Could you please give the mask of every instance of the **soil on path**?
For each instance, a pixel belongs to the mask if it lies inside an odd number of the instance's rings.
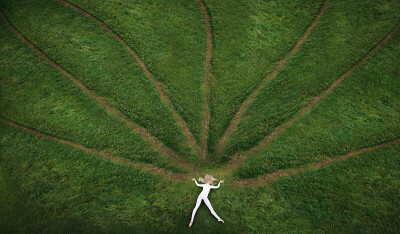
[[[203,95],[203,121],[202,125],[201,148],[201,153],[200,155],[202,159],[206,159],[207,155],[207,141],[209,128],[210,112],[209,114],[210,93],[209,86],[212,75],[211,70],[212,48],[213,43],[212,42],[212,38],[211,21],[207,9],[202,0],[197,0],[203,14],[206,31],[206,51],[204,71]]]

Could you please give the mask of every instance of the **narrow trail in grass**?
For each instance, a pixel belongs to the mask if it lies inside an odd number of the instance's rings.
[[[302,117],[312,109],[319,101],[325,97],[347,77],[356,69],[363,63],[374,53],[382,46],[386,43],[389,38],[399,29],[400,25],[399,23],[371,50],[360,60],[354,65],[345,73],[333,82],[328,88],[323,91],[310,102],[307,106],[300,110],[289,120],[284,123],[280,126],[276,128],[272,133],[267,136],[256,146],[242,153],[239,153],[236,158],[232,159],[232,160],[222,171],[228,172],[233,170],[240,166],[242,163],[252,155],[268,145],[274,139],[282,132],[295,123],[298,119]]]
[[[317,26],[326,10],[327,10],[328,6],[330,0],[325,0],[325,1],[321,9],[311,24],[303,35],[295,45],[286,55],[283,59],[279,61],[271,72],[267,76],[267,77],[262,80],[256,88],[246,99],[242,104],[232,119],[230,124],[221,138],[218,144],[217,149],[217,153],[221,154],[224,149],[227,142],[231,134],[237,127],[240,121],[241,116],[245,112],[248,107],[254,100],[262,88],[264,88],[266,84],[274,78],[275,78],[280,69],[284,66],[289,59],[293,56],[306,40],[311,33],[313,29]]]
[[[21,125],[10,120],[0,117],[1,121],[7,124],[22,130],[38,136],[43,137],[61,144],[67,145],[80,150],[105,158],[114,162],[120,163],[128,165],[139,168],[145,171],[155,174],[174,180],[184,180],[185,176],[181,174],[173,173],[162,168],[157,167],[149,164],[145,164],[131,161],[127,159],[115,156],[103,151],[99,151],[91,148],[86,147],[82,145],[59,138],[45,134]]]
[[[98,102],[109,113],[120,120],[128,126],[132,130],[137,133],[141,136],[150,144],[156,148],[159,153],[169,156],[173,160],[177,162],[183,162],[180,164],[185,165],[185,169],[191,171],[195,171],[193,166],[187,162],[183,163],[184,158],[180,157],[175,151],[169,148],[162,143],[145,129],[137,125],[131,121],[124,115],[119,111],[111,106],[107,103],[99,96],[90,90],[79,81],[57,64],[48,57],[38,48],[34,45],[17,30],[8,20],[4,14],[0,10],[0,15],[3,20],[18,37],[26,44],[44,59],[57,69],[60,73],[64,75],[72,82],[78,87],[86,94]]]
[[[331,158],[329,157],[321,161],[307,164],[293,169],[282,170],[275,172],[267,174],[263,176],[257,178],[247,179],[242,179],[235,181],[232,185],[232,187],[238,187],[236,188],[245,187],[254,187],[264,185],[274,180],[278,179],[282,177],[290,176],[302,172],[317,169],[325,165],[346,159],[357,155],[375,150],[384,147],[398,143],[400,143],[400,137],[391,141],[377,145],[368,147],[352,152],[346,154]]]
[[[210,114],[209,106],[210,102],[210,89],[209,91],[210,80],[212,76],[211,71],[212,47],[213,46],[212,39],[211,21],[207,9],[202,0],[197,0],[202,12],[204,17],[204,21],[206,28],[206,51],[204,71],[203,95],[203,121],[202,125],[201,146],[201,153],[200,155],[202,159],[206,159],[207,153],[207,141],[209,128]]]
[[[58,0],[59,2],[94,21],[113,36],[134,58],[143,70],[146,75],[156,88],[157,91],[164,102],[173,115],[175,119],[181,128],[184,134],[188,140],[190,146],[193,152],[198,153],[196,154],[201,155],[201,151],[192,133],[186,123],[181,117],[176,110],[172,103],[164,92],[160,83],[155,78],[149,70],[143,61],[132,48],[111,29],[102,22],[99,19],[87,12],[74,5],[73,4],[63,0]]]

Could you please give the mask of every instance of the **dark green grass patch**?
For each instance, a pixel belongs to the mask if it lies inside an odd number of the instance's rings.
[[[282,1],[247,1],[206,1],[212,20],[213,37],[215,47],[213,52],[212,69],[213,76],[211,80],[211,104],[210,109],[211,113],[209,139],[209,153],[213,152],[217,143],[229,124],[235,113],[246,98],[260,81],[265,78],[279,60],[281,60],[303,34],[318,12],[323,4],[323,0],[303,1],[292,1],[288,0]]]
[[[27,210],[27,205],[22,198],[17,184],[14,177],[4,172],[2,167],[0,164],[0,216],[1,214],[0,222],[0,233],[24,233],[28,232],[31,227],[31,223],[35,223],[34,217],[28,217],[26,210]]]
[[[169,111],[161,100],[156,90],[137,63],[115,38],[89,19],[56,1],[48,1],[28,0],[2,3],[3,8],[12,23],[30,40],[48,55],[52,59],[73,75],[91,90],[103,98],[112,106],[118,109],[132,120],[145,128],[168,146],[184,154],[190,154],[184,135]]]
[[[120,35],[138,54],[144,61],[157,80],[161,82],[163,88],[178,112],[187,123],[197,140],[200,139],[202,115],[202,92],[201,88],[203,81],[206,46],[205,38],[206,36],[203,16],[196,0],[155,1],[137,0],[133,1],[129,0],[100,1],[90,0],[72,0],[71,2],[94,15]]]
[[[400,32],[397,32],[382,48],[345,80],[328,96],[323,100],[309,113],[275,139],[269,146],[255,155],[238,170],[241,177],[254,177],[281,169],[294,167],[312,161],[320,160],[328,156],[333,157],[400,137],[400,95],[399,62],[396,58],[400,53]]]
[[[350,159],[323,167],[317,171],[311,171],[302,173],[287,179],[280,179],[268,187],[272,190],[270,196],[263,188],[257,189],[251,201],[250,197],[246,199],[245,204],[251,203],[250,208],[242,213],[253,232],[285,233],[289,232],[336,233],[395,233],[400,231],[400,169],[400,144],[356,156]],[[249,194],[253,189],[246,189]],[[253,205],[257,203],[257,209]]]
[[[119,165],[98,157],[33,135],[8,126],[1,123],[1,168],[5,179],[12,178],[16,185],[6,187],[5,195],[10,196],[25,205],[27,214],[21,217],[32,219],[32,223],[23,223],[22,227],[27,226],[32,232],[53,232],[62,230],[66,232],[96,232],[119,220],[125,226],[133,226],[138,225],[140,219],[144,218],[146,203],[143,198],[158,180],[156,177],[140,171],[129,166]],[[8,217],[13,215],[12,203],[4,205],[10,213],[1,215],[1,217]],[[8,190],[16,189],[13,194]],[[126,219],[127,214],[131,219]],[[14,221],[18,222],[19,218]]]
[[[320,24],[314,30],[308,40],[280,72],[260,93],[244,114],[243,119],[227,144],[226,157],[238,151],[249,149],[257,144],[277,127],[289,119],[300,109],[306,106],[316,96],[332,84],[334,80],[347,71],[370,50],[377,44],[399,23],[400,17],[397,13],[400,9],[400,4],[395,1],[384,0],[371,2],[359,1],[332,1]],[[398,54],[392,53],[388,59],[388,63],[400,60]],[[349,93],[348,97],[356,94]],[[353,108],[362,108],[362,106]]]
[[[52,136],[78,143],[88,147],[107,152],[141,162],[149,163],[175,171],[179,170],[165,157],[155,152],[153,148],[139,136],[133,133],[130,129],[117,119],[111,116],[97,103],[76,87],[65,77],[27,46],[2,23],[0,23],[0,52],[0,67],[1,71],[0,80],[0,108],[1,116],[18,123]]]

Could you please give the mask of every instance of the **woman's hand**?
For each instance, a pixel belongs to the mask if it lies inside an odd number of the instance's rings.
[[[196,179],[194,178],[192,178],[192,181],[196,181]]]
[[[224,180],[221,180],[220,183],[224,183]]]

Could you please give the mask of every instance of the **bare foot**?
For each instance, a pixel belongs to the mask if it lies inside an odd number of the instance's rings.
[[[217,221],[223,223],[225,222],[221,219],[219,220]]]
[[[189,227],[191,227],[193,223],[192,221],[190,222],[189,223]]]

